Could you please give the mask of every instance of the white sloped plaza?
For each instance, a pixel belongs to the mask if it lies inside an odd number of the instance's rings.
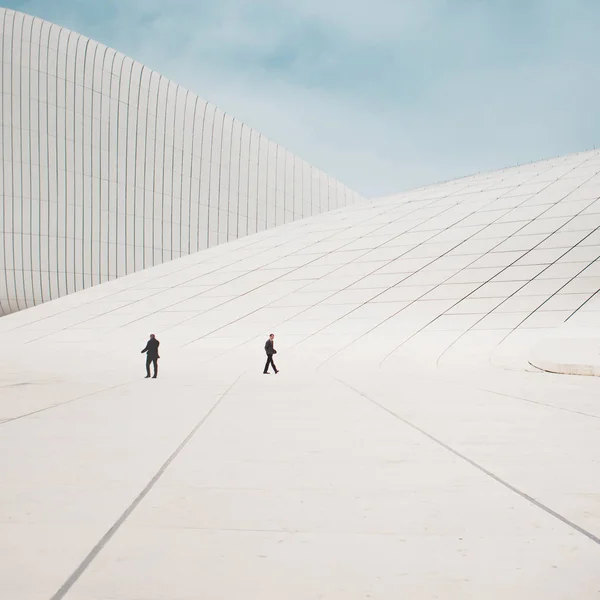
[[[600,596],[600,397],[597,377],[564,374],[596,368],[600,331],[600,152],[594,151],[435,185],[398,196],[363,202],[257,233],[0,318],[0,557],[1,596],[15,600],[365,599],[498,599],[589,600]],[[158,379],[145,379],[143,348],[151,332],[161,341]],[[274,332],[278,374],[263,375],[264,342]]]

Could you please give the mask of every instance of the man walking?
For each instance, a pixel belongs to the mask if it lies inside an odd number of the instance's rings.
[[[273,361],[273,355],[278,352],[274,349],[274,334],[270,334],[269,338],[265,344],[265,351],[267,355],[267,361],[263,373],[265,374],[269,374],[268,371],[270,364],[277,375],[278,371]]]
[[[150,334],[150,338],[141,353],[146,353],[146,371],[147,373],[146,378],[150,378],[150,365],[153,364],[153,372],[154,370],[153,378],[157,378],[158,368],[158,359],[160,358],[158,352],[158,348],[160,344],[159,340],[156,339],[154,334]]]

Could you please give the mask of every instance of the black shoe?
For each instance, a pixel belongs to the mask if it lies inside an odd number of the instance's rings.
[[[155,375],[151,378],[157,378],[157,375]]]
[[[270,374],[266,371],[264,372],[262,373],[264,374]]]
[[[277,370],[276,369],[275,374],[278,374],[279,370]]]
[[[145,376],[145,378],[150,378],[150,375],[146,375],[148,376]]]

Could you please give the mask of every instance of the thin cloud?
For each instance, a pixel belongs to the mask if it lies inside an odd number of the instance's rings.
[[[372,0],[368,4],[331,0],[218,0],[174,0],[168,4],[157,0],[108,0],[100,4],[87,0],[30,0],[8,3],[11,7],[46,18],[110,45],[157,70],[214,103],[368,196],[383,195],[441,180],[593,147],[600,139],[600,127],[595,108],[600,87],[595,24],[600,21],[600,5],[594,0],[509,0],[497,3],[467,0]]]

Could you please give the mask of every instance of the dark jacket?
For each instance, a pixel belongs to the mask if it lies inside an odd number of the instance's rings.
[[[265,344],[265,351],[268,356],[270,356],[276,353],[276,351],[273,346],[273,341],[270,339],[268,339]]]
[[[147,356],[151,358],[158,358],[158,349],[160,342],[156,338],[152,338],[148,340],[148,341],[145,347],[141,352],[142,353],[147,352]]]

